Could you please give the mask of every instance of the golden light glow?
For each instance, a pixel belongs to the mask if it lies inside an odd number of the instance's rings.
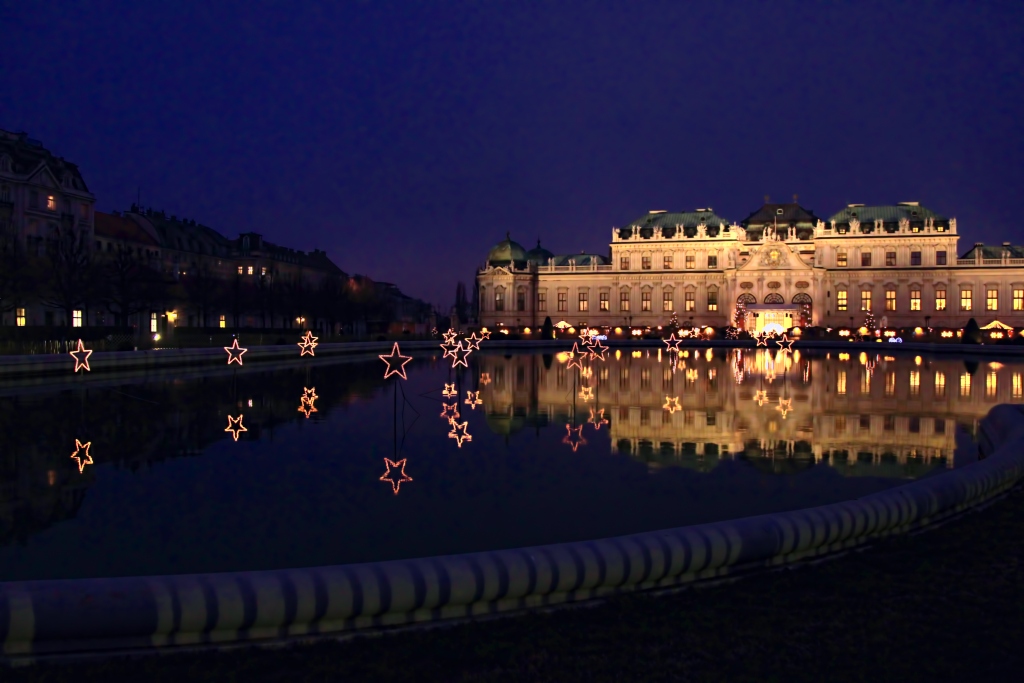
[[[915,327],[914,332],[915,335],[922,335],[924,332],[923,328],[919,327]]]
[[[526,334],[531,334],[531,330],[529,327],[525,327],[523,331]]]
[[[445,344],[450,344],[454,342],[457,336],[457,334],[453,329],[449,328],[442,336]],[[487,328],[482,328],[485,330]]]
[[[580,388],[579,397],[583,402],[587,402],[594,399],[593,387],[585,386]]]
[[[861,335],[867,335],[869,331],[867,327],[866,326],[862,326],[858,329],[858,333]]]
[[[249,431],[242,425],[243,418],[243,414],[240,414],[236,419],[229,415],[227,416],[228,422],[228,427],[223,431],[232,433],[234,441],[238,441],[240,433]]]
[[[622,328],[620,327],[615,327],[614,330],[615,334],[621,334],[622,332]],[[1022,334],[1024,334],[1024,331],[1022,331]]]
[[[169,311],[165,313],[168,323],[172,324],[176,322],[178,315],[176,311]]]
[[[402,459],[396,462],[384,457],[386,468],[386,472],[380,477],[380,481],[385,481],[391,483],[395,496],[399,493],[401,483],[410,482],[414,480],[406,474],[404,470],[408,459]]]
[[[621,350],[616,349],[614,356],[616,360],[617,360],[621,359],[622,353],[621,355]]]
[[[467,397],[464,402],[465,404],[470,406],[473,411],[477,405],[482,405],[483,401],[480,399],[479,394],[480,392],[467,391]]]
[[[843,361],[849,361],[850,359],[850,354],[848,353],[842,352],[838,354],[838,360]]]
[[[242,357],[247,350],[248,349],[239,347],[237,338],[235,338],[231,347],[223,347],[228,354],[228,359],[227,364],[229,365],[233,362],[237,362],[241,367],[243,364]]]
[[[642,355],[642,351],[638,350],[635,350],[631,352],[631,357],[634,358],[641,358],[643,354]]]
[[[780,411],[782,419],[786,419],[788,412],[792,410],[792,399],[784,399],[780,397],[779,400],[779,404],[776,408],[776,410]]]
[[[482,372],[479,378],[479,383],[482,387],[488,385],[492,381],[488,372]]]
[[[452,429],[448,434],[448,437],[456,440],[457,447],[461,448],[463,442],[472,442],[472,437],[468,432],[468,421],[460,423],[453,419],[449,423]]]
[[[571,354],[568,352],[558,352],[556,355],[556,359],[561,363],[565,363],[571,358]]]
[[[767,399],[767,390],[756,390],[753,400],[758,403],[759,407],[762,407]]]
[[[401,379],[406,380],[407,378],[404,368],[406,364],[412,360],[412,357],[401,356],[399,344],[395,342],[391,353],[387,355],[380,354],[379,358],[386,363],[387,367],[384,377],[385,380],[392,375],[398,375]]]
[[[302,337],[302,341],[298,343],[300,350],[300,357],[309,354],[307,355],[315,356],[314,350],[317,345],[318,337],[313,337],[311,331],[306,331],[305,335]]]
[[[459,394],[455,387],[455,383],[445,383],[444,388],[442,391],[442,396],[447,397],[445,398],[455,397]]]
[[[77,463],[80,474],[83,473],[85,465],[94,464],[93,459],[89,452],[91,446],[91,442],[82,443],[77,439],[75,440],[76,446],[75,450],[70,457]]]
[[[609,424],[608,420],[604,418],[605,409],[596,409],[591,408],[588,423],[593,424],[596,430],[600,429],[601,425],[605,425]]]
[[[460,416],[457,403],[442,403],[442,410],[440,414],[441,418],[449,422],[458,419]]]
[[[571,369],[574,367],[579,368],[581,371],[583,367],[582,363],[583,357],[577,343],[574,342],[574,344],[570,354],[570,358],[567,364],[567,368]]]
[[[84,348],[83,342],[80,338],[77,342],[77,346],[76,350],[68,353],[75,359],[75,367],[74,372],[77,372],[83,368],[87,371],[91,371],[88,360],[93,351]]]
[[[666,410],[671,414],[681,409],[680,403],[678,397],[674,397],[666,396],[665,400],[665,404],[662,408]]]
[[[567,433],[563,438],[563,443],[571,446],[573,452],[576,452],[579,446],[588,444],[582,435],[583,425],[576,427],[566,424]]]

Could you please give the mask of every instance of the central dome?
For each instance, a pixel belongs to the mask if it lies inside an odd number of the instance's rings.
[[[537,246],[526,253],[526,259],[531,263],[538,265],[548,265],[549,259],[554,258],[554,254],[541,246],[540,240],[538,238]]]
[[[515,262],[521,265],[527,258],[526,250],[521,245],[516,242],[511,240],[507,232],[506,239],[500,242],[490,250],[487,261],[490,266],[505,266]]]

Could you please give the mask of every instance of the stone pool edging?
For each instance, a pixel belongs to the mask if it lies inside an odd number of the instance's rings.
[[[853,500],[818,507],[596,540],[458,555],[324,567],[230,573],[0,583],[0,640],[7,662],[27,661],[46,655],[267,641],[494,614],[655,588],[669,588],[764,567],[774,567],[832,553],[939,522],[1001,495],[1024,477],[1024,423],[1021,406],[997,406],[982,423],[981,443],[990,456],[966,467]]]

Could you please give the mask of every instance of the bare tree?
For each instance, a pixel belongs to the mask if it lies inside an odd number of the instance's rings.
[[[73,324],[73,311],[85,309],[95,296],[97,287],[97,269],[91,253],[87,231],[75,226],[73,220],[67,217],[60,225],[53,225],[46,245],[47,274],[40,298],[44,305],[63,311],[65,315],[65,324],[70,328]]]
[[[132,316],[149,309],[156,298],[156,275],[131,248],[120,246],[103,265],[102,297],[107,308],[115,317],[115,325],[122,327],[127,327]]]
[[[183,287],[185,296],[190,306],[197,314],[199,321],[199,327],[206,327],[211,309],[213,308],[221,281],[216,277],[207,261],[201,260],[192,264],[180,279],[181,286]]]
[[[0,314],[8,312],[24,306],[26,300],[32,296],[35,282],[32,276],[31,259],[18,237],[10,227],[3,225],[0,229]]]

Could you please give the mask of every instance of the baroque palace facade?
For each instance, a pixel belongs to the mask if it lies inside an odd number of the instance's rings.
[[[784,204],[767,203],[738,224],[726,221],[707,207],[684,213],[653,211],[612,232],[608,256],[588,253],[556,255],[539,246],[528,251],[509,237],[494,247],[477,275],[481,325],[520,328],[541,326],[546,317],[578,327],[652,327],[667,324],[674,312],[681,322],[719,327],[734,324],[734,316],[747,331],[798,326],[860,326],[870,311],[883,326],[963,327],[972,316],[982,325],[994,320],[1024,328],[1024,248],[1005,244],[994,247],[978,243],[961,255],[956,221],[911,201],[882,206],[850,205],[823,221],[795,202]]]

